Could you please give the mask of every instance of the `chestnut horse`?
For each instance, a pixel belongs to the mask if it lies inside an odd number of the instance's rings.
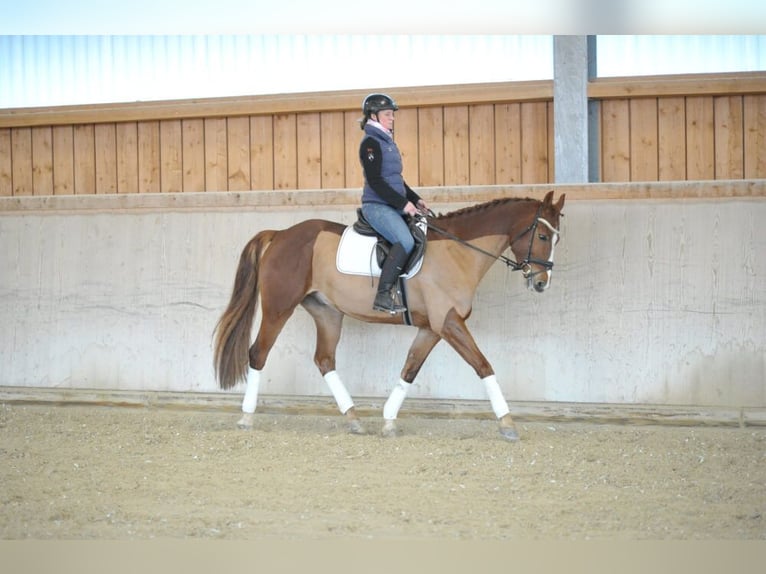
[[[299,304],[313,317],[317,332],[314,361],[330,389],[352,433],[364,433],[350,395],[336,371],[336,351],[345,314],[369,323],[405,324],[403,314],[392,315],[371,309],[376,289],[369,277],[340,273],[336,267],[336,254],[345,225],[313,218],[283,230],[263,230],[244,246],[238,265],[231,299],[215,330],[214,369],[221,388],[229,389],[239,382],[246,382],[239,427],[251,429],[258,395],[260,375],[278,335]],[[542,293],[550,284],[555,243],[559,240],[559,221],[565,198],[563,193],[555,204],[552,190],[542,200],[507,198],[491,201],[427,219],[429,229],[424,260],[418,273],[406,280],[406,300],[411,324],[418,329],[398,380],[383,407],[383,436],[396,436],[395,420],[410,386],[434,346],[443,338],[475,371],[483,383],[504,439],[519,439],[509,408],[490,364],[477,345],[466,324],[478,284],[497,258],[522,274],[530,289]],[[260,293],[261,323],[254,343],[250,345],[250,335]],[[516,260],[501,255],[509,246]]]

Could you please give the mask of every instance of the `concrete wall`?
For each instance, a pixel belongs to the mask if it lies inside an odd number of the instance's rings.
[[[568,193],[552,287],[542,296],[526,290],[519,275],[496,263],[481,285],[469,325],[493,365],[509,400],[766,407],[766,236],[761,232],[766,216],[763,182],[736,184],[748,191],[725,198],[699,197],[666,199],[673,186],[620,189],[638,199],[593,199],[613,196],[610,186],[555,187]],[[261,228],[281,228],[312,216],[352,222],[357,192],[143,195],[78,198],[0,198],[0,386],[127,390],[216,391],[211,362],[211,334],[227,302],[240,249]],[[397,378],[415,328],[371,326],[347,318],[337,367],[354,397],[385,396]],[[263,394],[328,395],[327,387],[312,363],[314,335],[311,319],[300,309],[287,325],[266,366]],[[425,364],[411,397],[447,399],[484,399],[484,392],[475,374],[446,344],[440,343]],[[424,190],[438,212],[511,193],[495,188],[466,190]],[[514,195],[542,194],[546,188],[513,188]]]

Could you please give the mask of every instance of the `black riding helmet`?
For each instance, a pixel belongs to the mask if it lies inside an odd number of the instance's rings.
[[[373,93],[366,97],[363,102],[362,109],[364,116],[361,123],[362,130],[372,114],[377,115],[380,111],[387,110],[398,110],[398,107],[394,100],[388,95],[379,93]]]

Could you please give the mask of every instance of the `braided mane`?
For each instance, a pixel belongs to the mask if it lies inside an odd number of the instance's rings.
[[[444,220],[463,216],[463,215],[481,212],[502,204],[513,202],[527,201],[531,201],[531,198],[508,197],[504,198],[501,198],[478,204],[466,207],[453,211],[445,213],[439,213],[436,218],[438,220]]]

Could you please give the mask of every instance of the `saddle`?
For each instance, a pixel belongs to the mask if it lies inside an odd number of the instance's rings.
[[[369,223],[363,215],[361,208],[357,208],[357,219],[352,226],[354,231],[361,235],[378,238],[375,247],[375,255],[378,264],[381,268],[391,248],[391,243],[379,234]],[[425,254],[426,246],[426,239],[425,226],[419,223],[418,219],[411,217],[407,217],[406,220],[411,233],[415,242],[414,248],[403,268],[402,274],[407,275]]]

